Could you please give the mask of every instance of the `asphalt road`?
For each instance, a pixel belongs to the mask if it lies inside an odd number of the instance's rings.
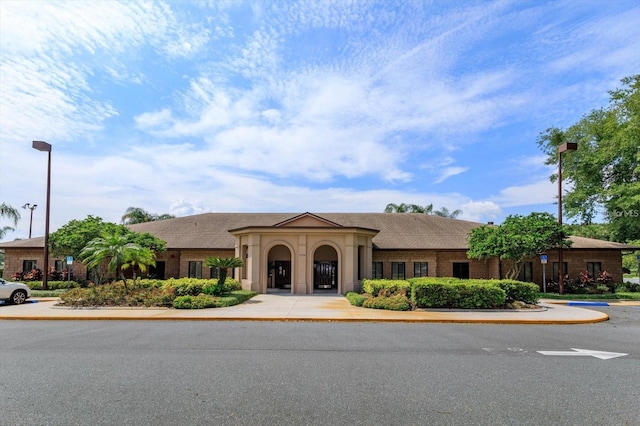
[[[0,321],[0,425],[326,425],[464,425],[636,425],[640,420],[640,307],[601,308],[614,318],[609,322],[587,325],[537,326],[442,324],[230,322],[61,321]],[[603,360],[588,356],[542,355],[536,351],[569,351],[573,348],[617,352],[629,355]]]

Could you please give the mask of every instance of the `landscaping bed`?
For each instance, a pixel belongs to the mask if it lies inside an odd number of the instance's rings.
[[[539,287],[534,284],[510,280],[465,280],[454,278],[430,278],[426,277],[406,280],[363,280],[363,293],[347,292],[346,297],[352,305],[368,308],[405,311],[420,308],[478,309],[526,309],[537,308]]]
[[[58,306],[71,307],[160,307],[182,309],[198,309],[222,307],[238,305],[258,294],[252,291],[242,290],[238,282],[232,279],[227,279],[221,288],[217,280],[193,279],[184,278],[182,279],[158,280],[117,281],[101,285],[90,285],[85,288],[75,288],[61,294]]]

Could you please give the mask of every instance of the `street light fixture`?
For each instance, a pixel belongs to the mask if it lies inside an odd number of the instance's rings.
[[[37,207],[37,205],[36,204],[32,205],[29,203],[27,203],[21,207],[24,209],[28,209],[31,211],[30,214],[30,218],[29,235],[29,239],[31,239],[32,233],[33,212]]]
[[[558,222],[561,226],[563,213],[562,206],[562,155],[564,152],[577,150],[577,143],[567,142],[558,147],[558,162],[559,166],[558,177]],[[558,261],[559,265],[558,269],[559,279],[558,277],[559,294],[564,294],[564,266],[562,240],[558,248]]]
[[[49,143],[42,141],[33,141],[32,147],[37,150],[49,153],[48,154],[47,183],[45,218],[44,254],[44,262],[43,281],[42,290],[48,290],[49,255],[48,245],[49,235],[50,211],[50,197],[51,175],[51,155],[52,147]]]

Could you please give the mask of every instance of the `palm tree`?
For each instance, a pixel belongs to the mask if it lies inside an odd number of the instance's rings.
[[[4,202],[0,204],[0,217],[8,217],[13,223],[15,227],[20,219],[20,215],[18,211],[14,208]],[[10,226],[5,226],[0,229],[0,239],[4,237],[7,232],[13,231],[16,229]]]
[[[445,207],[440,208],[442,209],[436,210],[432,213],[438,216],[450,218],[454,219],[463,212],[459,209],[457,209],[452,212],[451,212]]]
[[[135,207],[128,207],[121,219],[123,224],[135,224],[168,219],[175,218],[175,215],[165,214],[159,215],[147,212],[147,211],[141,208]]]
[[[132,267],[133,277],[133,281],[135,287],[136,284],[137,277],[136,274],[136,269],[139,269],[141,273],[145,273],[149,266],[156,266],[156,256],[154,252],[150,249],[145,247],[140,247],[140,250],[133,250],[129,251],[128,255],[125,261],[121,266],[121,270],[125,270]]]
[[[107,268],[110,273],[114,273],[122,279],[127,290],[126,280],[123,273],[123,266],[137,256],[137,252],[150,249],[145,248],[133,243],[129,242],[127,236],[118,233],[111,235],[104,235],[91,240],[80,253],[80,258],[89,270],[106,262]]]
[[[227,276],[227,271],[229,268],[244,267],[244,262],[240,258],[234,257],[230,258],[214,257],[207,257],[205,261],[205,266],[210,267],[214,267],[218,269],[219,275],[216,292],[218,294],[222,293],[224,284]]]
[[[385,207],[385,212],[390,213],[415,213],[432,214],[433,204],[422,206],[415,204],[410,204],[404,203],[398,204],[390,203]]]

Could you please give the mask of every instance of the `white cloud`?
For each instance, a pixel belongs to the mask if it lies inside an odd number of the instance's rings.
[[[523,185],[509,186],[501,190],[497,196],[491,197],[492,201],[503,207],[510,207],[552,204],[556,201],[557,195],[557,184],[551,182],[547,179]]]
[[[439,176],[435,181],[434,183],[441,183],[450,177],[466,172],[468,169],[468,167],[446,167],[440,171],[440,175]]]
[[[489,201],[469,201],[461,206],[462,213],[459,218],[461,219],[473,221],[492,220],[498,217],[502,214],[502,210],[496,203]]]

